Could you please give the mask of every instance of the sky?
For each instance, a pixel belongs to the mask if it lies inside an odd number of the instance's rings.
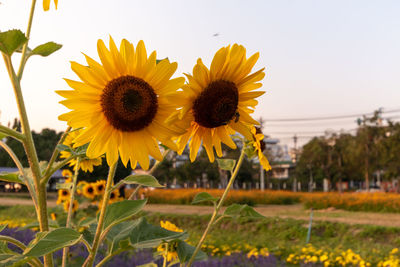
[[[254,69],[266,68],[262,90],[267,92],[261,97],[253,117],[265,119],[264,133],[272,137],[280,138],[281,142],[293,146],[292,135],[298,134],[300,144],[328,129],[334,131],[355,129],[357,116],[338,120],[306,121],[295,122],[267,121],[288,118],[306,118],[369,113],[381,107],[386,111],[400,109],[400,1],[352,0],[293,0],[257,1],[221,0],[217,1],[161,0],[138,1],[134,0],[59,0],[58,10],[54,10],[53,2],[49,13],[41,9],[42,1],[38,0],[31,34],[30,48],[52,40],[63,45],[61,50],[46,58],[32,57],[26,67],[22,83],[23,91],[32,129],[39,131],[45,127],[63,131],[67,123],[58,121],[57,117],[68,110],[58,103],[62,98],[55,94],[54,90],[67,90],[68,86],[62,78],[78,79],[70,68],[70,60],[85,64],[83,53],[97,59],[96,43],[99,38],[107,41],[111,34],[118,44],[123,37],[135,44],[140,40],[144,40],[148,52],[156,49],[159,60],[166,57],[178,63],[177,77],[184,73],[192,73],[192,69],[199,56],[208,67],[213,56],[220,47],[235,43],[244,45],[249,56],[260,51],[260,57]],[[0,0],[0,32],[15,28],[25,31],[31,1],[23,0]],[[4,64],[0,64],[0,122],[6,124],[18,115],[12,89]],[[386,113],[396,119],[400,112]],[[14,66],[19,64],[18,56],[14,57]]]

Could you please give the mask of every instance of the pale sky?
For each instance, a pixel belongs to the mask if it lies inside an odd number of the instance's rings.
[[[169,57],[173,61],[178,62],[177,76],[184,72],[191,72],[197,58],[201,57],[208,67],[217,49],[228,44],[239,43],[246,47],[249,55],[259,51],[260,57],[255,69],[266,68],[263,90],[267,93],[261,97],[254,117],[267,119],[313,117],[367,113],[383,106],[386,110],[400,109],[400,1],[352,0],[325,0],[225,1],[178,1],[162,0],[156,1],[110,0],[59,0],[59,9],[55,11],[52,3],[51,11],[43,12],[42,1],[38,0],[31,36],[30,48],[51,40],[63,44],[63,48],[48,58],[34,57],[28,62],[23,79],[23,90],[32,128],[38,131],[45,127],[61,130],[66,129],[66,123],[58,121],[57,117],[68,110],[58,103],[61,99],[54,91],[69,88],[62,78],[78,79],[71,70],[69,60],[85,64],[81,51],[97,59],[96,43],[98,38],[107,41],[110,34],[119,43],[123,37],[136,44],[138,40],[144,40],[148,51],[156,50],[159,58]],[[296,133],[302,136],[311,136],[326,129],[338,130],[343,129],[349,130],[356,127],[355,118],[345,120],[295,123],[290,122],[266,123],[265,132],[273,137],[282,138],[282,142],[291,145],[289,137]],[[25,31],[30,2],[26,0],[0,0],[0,31],[16,28]],[[14,97],[4,65],[0,63],[0,122],[5,124],[17,116]],[[19,63],[16,56],[15,65]]]

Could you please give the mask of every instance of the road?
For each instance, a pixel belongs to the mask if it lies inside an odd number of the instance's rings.
[[[352,212],[333,209],[329,209],[325,210],[318,210],[314,211],[314,220],[318,220],[351,224],[361,224],[385,226],[400,227],[400,214],[392,213],[357,212]],[[308,221],[310,216],[310,210],[305,210],[301,204],[295,205],[272,205],[255,207],[255,210],[265,216],[270,217],[290,218],[295,219]],[[173,205],[165,204],[148,204],[144,207],[144,211],[153,212],[175,214],[198,215],[206,215],[212,213],[212,207],[210,206]],[[32,205],[32,201],[28,199],[16,198],[12,198],[0,197],[0,206],[19,205]],[[56,200],[48,200],[48,206],[52,207],[56,206]]]

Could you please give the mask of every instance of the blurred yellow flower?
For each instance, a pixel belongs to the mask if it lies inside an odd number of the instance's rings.
[[[261,91],[253,91],[263,85],[259,81],[265,77],[264,69],[259,70],[252,74],[250,73],[260,54],[257,53],[246,59],[246,49],[240,45],[234,45],[221,48],[215,55],[209,70],[199,58],[193,69],[193,75],[185,74],[189,82],[182,87],[183,90],[170,98],[183,108],[170,116],[168,121],[174,121],[179,120],[181,127],[187,129],[186,133],[178,139],[179,154],[183,151],[189,139],[190,155],[190,160],[194,162],[201,144],[203,144],[211,163],[215,160],[214,147],[218,157],[222,157],[221,142],[235,150],[236,146],[229,135],[239,132],[248,139],[252,139],[248,126],[254,124],[259,124],[249,114],[254,112],[254,108],[258,103],[257,98],[265,93]]]
[[[164,259],[168,262],[172,261],[178,258],[177,249],[177,242],[169,242],[168,245],[168,250],[167,255],[165,255],[166,247],[166,243],[161,244],[157,247],[157,251],[162,253]],[[183,232],[183,230],[179,228],[174,224],[168,221],[160,221],[160,224],[162,228],[172,231],[177,232]]]
[[[85,185],[84,185],[82,189],[82,193],[86,198],[93,199],[95,197],[96,193],[96,184],[94,183],[89,183]]]
[[[73,176],[71,175],[73,175],[71,171],[67,169],[63,169],[65,170],[62,170],[62,176],[66,178],[69,178]]]
[[[134,45],[124,39],[118,49],[113,39],[110,36],[109,50],[101,39],[97,44],[98,53],[102,64],[85,55],[88,67],[75,62],[71,63],[72,70],[78,75],[82,82],[66,79],[67,84],[75,90],[56,92],[67,99],[60,102],[60,103],[73,110],[60,116],[59,119],[65,121],[73,128],[84,128],[78,137],[74,139],[74,146],[80,146],[90,143],[87,150],[87,157],[96,159],[105,153],[107,162],[110,166],[117,162],[119,155],[125,167],[130,160],[131,168],[135,168],[138,161],[143,169],[149,169],[149,155],[161,162],[162,158],[158,141],[175,150],[176,146],[171,139],[183,134],[184,130],[164,123],[168,116],[176,110],[177,105],[168,101],[167,96],[177,91],[184,83],[184,78],[170,79],[177,68],[177,63],[170,63],[167,58],[156,64],[156,52],[152,52],[148,57],[143,41],[139,41],[135,50]]]
[[[77,200],[75,200],[73,201],[72,212],[76,212],[79,206],[79,204]],[[66,212],[68,212],[70,204],[70,200],[66,200],[63,205],[65,213]]]
[[[264,154],[263,152],[265,149],[264,136],[262,133],[260,128],[256,128],[255,126],[251,126],[252,139],[253,139],[252,143],[256,153],[257,153],[260,163],[266,171],[271,170],[271,167],[268,160]]]
[[[50,7],[50,4],[51,0],[43,0],[43,7],[44,11],[48,11]],[[58,5],[58,0],[54,0],[55,8],[56,10]]]
[[[105,191],[106,183],[106,181],[104,180],[100,180],[96,182],[94,186],[96,196],[97,195],[103,195]]]
[[[93,172],[93,170],[94,166],[98,166],[102,164],[102,160],[103,156],[102,156],[95,158],[91,159],[87,157],[81,158],[80,163],[79,165],[81,170],[85,172],[90,171],[88,172]],[[77,137],[78,137],[82,130],[76,130],[69,132],[64,141],[63,144],[72,147],[73,145],[73,140]],[[71,153],[67,151],[61,151],[60,153],[60,157],[65,159],[70,157]],[[71,159],[73,160],[69,161],[69,166],[74,168],[75,171],[76,169],[77,159]],[[72,174],[68,177],[72,177]]]
[[[69,199],[70,198],[70,194],[69,190],[65,189],[62,189],[58,190],[58,195],[57,204],[59,204]]]

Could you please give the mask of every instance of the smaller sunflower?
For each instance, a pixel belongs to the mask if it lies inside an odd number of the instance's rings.
[[[120,197],[119,190],[117,189],[113,191],[112,191],[110,195],[110,200],[109,198],[110,202],[108,203],[113,203],[118,201],[122,199]]]
[[[82,190],[82,194],[87,198],[92,199],[96,196],[96,191],[95,186],[96,188],[96,183],[87,183],[87,184],[83,186]]]
[[[58,195],[57,204],[59,204],[69,199],[70,198],[70,194],[69,190],[65,189],[62,189],[58,190]]]
[[[157,248],[157,251],[162,253],[163,257],[166,258],[167,262],[170,262],[178,258],[177,249],[178,243],[175,241],[173,241],[168,243],[168,252],[166,256],[165,253],[165,247],[166,249],[165,243],[160,244]],[[172,231],[177,232],[183,232],[183,230],[179,228],[174,224],[168,221],[160,221],[160,224],[162,228]]]
[[[183,86],[181,91],[171,95],[170,100],[182,107],[175,113],[171,114],[166,121],[170,123],[174,122],[187,131],[177,139],[178,153],[181,154],[188,143],[190,150],[190,161],[194,161],[202,144],[211,162],[215,161],[214,148],[218,157],[222,157],[222,151],[221,142],[235,150],[236,146],[230,136],[238,132],[247,139],[251,139],[251,134],[249,130],[250,125],[259,124],[251,116],[258,102],[256,99],[265,93],[264,91],[254,91],[262,86],[261,80],[265,77],[264,68],[251,74],[252,69],[258,60],[259,52],[247,58],[246,50],[243,46],[236,44],[221,48],[215,55],[209,68],[199,59],[193,69],[193,75],[187,74],[188,83]]]
[[[77,193],[78,195],[82,195],[83,193],[83,189],[88,183],[85,181],[79,181],[77,185]]]
[[[43,7],[44,11],[48,11],[50,7],[50,4],[51,0],[43,0]],[[54,0],[55,8],[56,10],[58,5],[58,0]]]
[[[98,195],[103,195],[105,191],[106,183],[106,181],[104,180],[100,180],[96,182],[94,187],[95,189],[95,194]]]
[[[103,156],[99,156],[101,157],[91,159],[87,157],[84,158],[80,160],[80,164],[79,165],[81,170],[85,172],[93,172],[93,170],[94,166],[98,166],[102,164],[102,160]],[[73,140],[84,130],[76,130],[69,132],[63,143],[65,145],[71,147],[73,146]],[[70,157],[71,153],[68,151],[61,151],[60,153],[60,157],[65,159]],[[69,166],[74,168],[75,171],[76,169],[77,159],[74,159],[69,162]],[[72,174],[71,172],[71,176],[72,178]]]
[[[73,201],[72,212],[76,212],[79,206],[79,202],[76,200]],[[68,212],[70,204],[70,200],[66,200],[68,201],[65,201],[63,205],[64,209],[64,211]]]
[[[263,152],[265,149],[264,136],[260,128],[253,126],[252,125],[251,130],[253,140],[249,142],[253,143],[252,144],[254,149],[254,153],[256,153],[259,159],[260,163],[266,171],[272,170],[268,160],[264,154]]]

